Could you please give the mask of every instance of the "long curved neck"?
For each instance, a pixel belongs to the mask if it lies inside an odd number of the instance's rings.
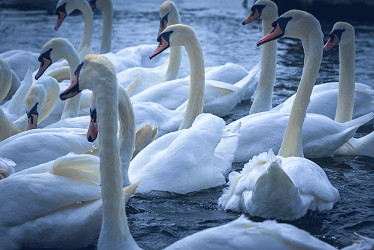
[[[61,120],[68,118],[77,117],[79,114],[80,102],[81,96],[81,92],[74,97],[68,99],[65,103],[64,109],[61,118]],[[69,49],[65,54],[64,52],[64,57],[67,61],[69,65],[70,69],[70,81],[74,81],[73,80],[75,76],[74,73],[80,62],[79,56],[78,55],[76,51],[72,48],[73,49]]]
[[[119,140],[120,152],[121,166],[122,172],[123,186],[127,186],[131,184],[128,175],[128,167],[130,163],[131,158],[135,148],[135,117],[133,108],[129,97],[126,90],[123,87],[119,86],[119,94],[118,107],[120,128],[119,131]]]
[[[168,68],[166,72],[164,77],[164,81],[166,81],[173,80],[178,78],[182,59],[182,48],[181,46],[177,46],[175,47],[171,47],[170,50],[170,54]],[[169,24],[168,25],[180,24],[181,23],[179,14],[177,10],[176,9],[174,17],[169,20]]]
[[[185,114],[182,122],[179,129],[183,129],[191,127],[192,124],[197,116],[202,113],[204,104],[205,80],[205,75],[204,60],[202,50],[199,42],[196,37],[191,37],[192,40],[185,44],[185,47],[189,57],[190,65],[190,86],[189,97]]]
[[[12,75],[12,73],[9,64],[4,60],[0,58],[0,102],[6,97],[11,87]]]
[[[276,63],[277,45],[277,41],[272,41],[263,45],[262,51],[261,64],[261,70],[257,88],[254,100],[250,110],[250,114],[271,110],[272,106],[272,102],[273,90],[275,81],[276,73]],[[267,19],[262,19],[263,33],[263,37],[272,29],[271,22],[276,19],[276,17],[271,20]]]
[[[339,91],[337,107],[335,117],[335,121],[343,123],[352,120],[352,117],[354,105],[354,100],[355,78],[355,42],[353,38],[353,42],[345,45],[339,45],[339,56],[340,60],[339,77]]]
[[[116,79],[114,75],[111,79],[98,79],[98,82],[102,81],[102,85],[96,85],[98,89],[94,89],[97,108],[98,125],[100,136],[100,161],[101,187],[103,214],[102,225],[98,243],[98,249],[119,249],[127,242],[129,237],[133,240],[129,231],[125,210],[122,178],[120,178],[121,174],[118,139],[117,140],[118,122],[118,90],[117,85],[112,82]],[[109,85],[108,82],[113,83]]]
[[[278,155],[285,157],[297,156],[298,157],[303,157],[302,138],[302,128],[310,98],[311,93],[317,77],[322,59],[323,49],[323,38],[322,33],[319,29],[320,32],[311,32],[307,38],[302,40],[305,55],[303,71],[297,92],[292,107],[288,123]]]
[[[83,50],[91,49],[91,44],[93,28],[93,14],[91,9],[87,1],[83,1],[86,3],[79,8],[79,9],[82,13],[84,20],[85,25],[83,37],[79,46],[78,52],[81,54]],[[81,55],[83,59],[83,57],[85,55]]]
[[[103,16],[103,29],[102,38],[101,49],[100,53],[102,54],[107,53],[111,51],[111,45],[112,39],[111,41],[112,33],[112,25],[113,13],[113,9],[112,2],[110,1],[104,1],[106,2],[102,4]]]

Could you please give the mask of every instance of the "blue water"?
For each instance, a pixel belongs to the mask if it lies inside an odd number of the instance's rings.
[[[331,182],[340,192],[340,200],[332,210],[320,213],[310,212],[299,220],[288,222],[309,232],[316,237],[339,248],[350,244],[354,237],[351,235],[355,232],[374,238],[374,159],[369,157],[334,157],[335,158],[312,159],[325,170]],[[206,228],[221,225],[239,217],[239,213],[221,211],[216,204],[224,186],[185,195],[178,195],[170,198],[134,196],[127,207],[131,233],[140,246],[146,249],[160,249],[183,237]],[[190,1],[175,0],[175,4],[179,7],[182,22],[193,27],[198,35],[202,46],[206,66],[214,66],[232,62],[239,64],[249,69],[260,61],[261,49],[256,47],[256,41],[261,38],[261,23],[257,22],[242,27],[241,22],[250,12],[241,7],[241,1],[188,0]],[[83,19],[81,15],[69,16],[58,31],[54,31],[56,17],[53,12],[43,10],[23,11],[12,9],[0,9],[0,53],[13,49],[21,49],[39,53],[43,45],[53,37],[66,37],[77,47],[81,39],[83,28]],[[157,45],[156,38],[159,22],[158,9],[162,1],[150,0],[126,1],[114,0],[114,10],[112,51],[116,52],[125,47],[146,43]],[[289,39],[281,39],[279,44],[276,86],[274,92],[273,105],[279,104],[296,91],[302,69],[303,53],[300,42]],[[374,86],[374,41],[374,23],[360,23],[352,21],[356,31],[356,81]],[[338,50],[334,49],[324,56],[317,83],[338,81]],[[93,52],[99,52],[102,23],[102,13],[98,10],[94,14],[95,24],[93,38]],[[234,109],[231,115],[224,118],[228,121],[235,120],[247,114],[251,103],[243,102]],[[326,37],[336,20],[321,20],[322,30]],[[184,53],[184,60],[182,64],[181,76],[189,75],[188,55]],[[367,126],[360,129],[358,137],[373,131],[373,127]],[[244,163],[238,163],[232,167],[239,171]],[[254,221],[262,221],[262,218],[247,216]]]

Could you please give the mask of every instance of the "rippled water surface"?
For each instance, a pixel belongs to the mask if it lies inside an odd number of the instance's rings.
[[[374,158],[364,157],[334,157],[335,158],[312,159],[325,170],[331,182],[340,191],[340,200],[332,210],[320,213],[310,212],[299,220],[288,222],[339,248],[350,244],[354,237],[351,235],[355,232],[374,238]],[[131,233],[140,246],[146,249],[160,249],[181,238],[203,229],[224,224],[237,218],[240,214],[232,212],[224,212],[216,206],[224,186],[215,188],[185,195],[178,195],[168,198],[135,196],[129,203],[127,208]],[[204,54],[206,67],[235,62],[250,70],[260,60],[261,48],[256,48],[256,41],[261,38],[261,25],[259,21],[242,27],[241,21],[249,14],[249,10],[243,9],[239,1],[191,0],[187,1],[175,0],[180,12],[182,22],[195,28],[200,40]],[[77,47],[81,39],[83,28],[83,18],[79,14],[68,17],[58,31],[54,31],[56,16],[51,12],[41,10],[21,11],[10,9],[0,9],[0,53],[12,49],[21,49],[39,53],[43,45],[53,37],[66,37]],[[162,1],[151,0],[125,1],[115,0],[114,5],[112,51],[116,52],[125,47],[141,44],[157,44],[156,39],[159,24],[158,9]],[[302,71],[303,53],[300,42],[289,39],[281,39],[279,43],[276,87],[274,93],[273,105],[279,104],[295,92]],[[373,23],[359,23],[352,21],[356,29],[356,81],[374,86],[374,28]],[[324,56],[317,83],[338,81],[338,50],[335,48]],[[102,14],[99,10],[94,13],[95,25],[93,39],[93,52],[99,52],[102,23]],[[225,117],[226,121],[235,120],[247,114],[250,106],[250,102],[243,102],[230,115]],[[326,37],[335,22],[340,20],[321,21],[322,28]],[[184,52],[181,76],[189,75],[188,55]],[[360,128],[358,136],[365,135],[374,129],[370,126]],[[239,163],[232,167],[239,171],[244,163]],[[253,220],[262,222],[262,218],[246,215]]]

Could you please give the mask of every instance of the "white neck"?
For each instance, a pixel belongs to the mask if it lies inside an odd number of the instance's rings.
[[[100,161],[101,187],[103,214],[101,231],[98,242],[98,249],[124,249],[132,243],[135,243],[129,231],[126,214],[123,191],[123,187],[119,156],[119,148],[117,136],[118,126],[118,91],[117,84],[112,81],[116,80],[115,75],[110,79],[106,79],[102,78],[98,80],[99,85],[96,85],[94,90],[97,108],[98,125],[100,136]]]
[[[297,92],[292,107],[288,123],[278,155],[285,157],[297,156],[298,157],[303,157],[302,138],[302,129],[303,123],[306,113],[307,107],[309,103],[311,93],[317,77],[322,59],[323,49],[323,37],[321,29],[314,30],[310,29],[308,36],[302,39],[302,44],[304,48],[304,54],[305,54],[303,71]]]
[[[112,29],[113,9],[112,2],[110,1],[106,1],[99,7],[102,7],[104,20],[103,23],[103,29],[102,38],[101,49],[100,53],[102,54],[107,53],[111,51],[111,45]]]
[[[83,49],[91,49],[91,44],[93,28],[93,13],[87,1],[82,1],[85,3],[76,8],[81,11],[83,16],[85,25],[84,28],[84,32],[82,40],[79,46],[78,53],[79,51],[80,54]],[[82,57],[84,56],[83,54]]]
[[[77,117],[79,114],[80,102],[81,96],[81,92],[74,97],[67,100],[66,100],[63,112],[61,118],[61,120],[68,118]],[[70,82],[71,80],[72,82],[75,77],[74,73],[80,62],[79,56],[78,55],[74,48],[66,47],[66,52],[62,54],[63,56],[67,61],[69,65],[70,69]]]
[[[197,116],[202,113],[204,104],[205,80],[205,75],[204,60],[203,55],[200,44],[197,38],[190,36],[190,41],[186,42],[185,47],[189,57],[190,67],[190,85],[189,98],[187,104],[187,108],[182,122],[179,129],[183,129],[191,127],[192,124]]]
[[[338,102],[335,117],[335,121],[343,123],[352,120],[352,117],[354,105],[355,74],[355,39],[353,39],[353,42],[344,45],[339,45],[339,56],[340,60],[339,77],[339,89]]]
[[[126,90],[121,86],[119,86],[119,94],[118,107],[120,127],[119,134],[119,141],[120,151],[121,165],[123,184],[123,186],[127,186],[131,184],[128,175],[128,167],[134,151],[135,147],[135,117],[133,108],[129,97]]]
[[[270,110],[272,107],[272,101],[273,89],[275,81],[276,71],[276,63],[277,45],[277,41],[272,41],[263,45],[262,51],[261,64],[261,70],[257,88],[254,100],[249,113],[252,114],[256,113]],[[276,19],[276,16],[273,20],[266,19],[262,19],[263,35],[264,36],[272,29],[271,22]]]
[[[175,47],[171,47],[170,50],[170,56],[169,61],[168,68],[164,77],[164,81],[167,81],[177,79],[179,75],[180,65],[181,67],[182,53],[182,48],[181,46],[177,46]],[[168,25],[180,24],[181,23],[178,11],[176,9],[175,11],[175,15],[169,20]]]

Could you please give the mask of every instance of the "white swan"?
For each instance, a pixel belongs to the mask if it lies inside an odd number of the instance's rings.
[[[309,100],[321,64],[323,49],[323,35],[318,20],[308,13],[303,11],[291,10],[279,17],[273,24],[273,29],[257,43],[258,45],[282,37],[288,37],[300,39],[304,48],[305,58],[305,64],[296,96],[278,156],[274,155],[271,149],[253,157],[244,167],[240,173],[232,172],[229,176],[229,185],[219,200],[219,204],[222,208],[237,211],[244,211],[256,216],[280,219],[292,220],[302,217],[309,209],[322,211],[332,209],[333,205],[339,200],[339,191],[332,186],[323,170],[315,163],[303,157],[302,135],[303,125]]]
[[[276,59],[277,45],[276,41],[272,41],[263,45],[262,51],[261,62],[261,71],[253,103],[252,103],[249,114],[252,114],[265,111],[272,109],[272,103],[273,89],[275,81],[276,69]],[[251,9],[251,12],[247,18],[242,22],[243,25],[247,24],[257,19],[262,19],[263,37],[272,29],[271,23],[278,17],[278,10],[277,6],[273,1],[267,0],[257,0]]]
[[[331,49],[333,45],[339,43],[339,58],[340,62],[339,77],[339,82],[333,82],[316,85],[313,89],[311,100],[307,110],[308,113],[316,113],[325,115],[338,122],[345,122],[358,117],[374,111],[374,89],[368,85],[360,83],[355,83],[355,32],[353,26],[340,24],[339,25],[336,33],[331,33],[331,37],[329,41],[333,38],[333,41],[326,43],[325,50]],[[294,96],[294,95],[273,109],[275,111],[290,112]]]
[[[43,47],[39,56],[40,66],[38,71],[35,75],[35,79],[39,79],[47,70],[50,66],[62,58],[66,59],[69,65],[70,69],[70,76],[71,82],[74,78],[74,72],[80,62],[78,55],[76,51],[68,40],[63,38],[54,38],[47,42]],[[50,116],[44,124],[44,126],[48,125],[61,119],[62,120],[66,118],[76,117],[82,114],[86,114],[88,113],[87,109],[90,105],[90,91],[85,91],[80,94],[64,103],[60,100],[58,101],[54,110]],[[67,85],[65,83],[61,83],[61,88]]]
[[[323,50],[328,51],[337,44],[339,44],[340,58],[339,81],[339,94],[335,117],[335,121],[342,122],[350,121],[352,118],[352,114],[355,113],[355,115],[367,112],[374,111],[374,95],[369,93],[374,93],[374,91],[370,86],[363,84],[355,83],[355,65],[354,58],[355,48],[354,50],[355,38],[354,27],[348,23],[344,22],[337,22],[330,33],[330,37]],[[370,134],[360,138],[352,138],[335,152],[335,154],[346,155],[364,155],[374,157],[374,132],[371,132]],[[360,87],[366,90],[361,92],[357,90]]]
[[[131,99],[135,102],[153,102],[158,103],[169,109],[183,108],[182,104],[186,105],[188,97],[188,92],[193,90],[193,81],[201,82],[205,80],[204,74],[204,60],[195,59],[203,56],[194,52],[201,52],[200,43],[193,29],[187,25],[179,24],[168,26],[158,37],[159,45],[150,58],[152,58],[169,47],[176,46],[173,44],[184,44],[189,56],[191,74],[189,78],[182,79],[178,79],[171,81],[164,82],[149,88],[135,95]],[[222,82],[210,80],[205,81],[205,89],[198,90],[203,93],[205,90],[204,102],[204,112],[215,114],[219,116],[224,116],[230,111],[239,103],[248,87],[254,81],[256,81],[255,77],[258,67],[253,68],[245,78],[233,85]]]

